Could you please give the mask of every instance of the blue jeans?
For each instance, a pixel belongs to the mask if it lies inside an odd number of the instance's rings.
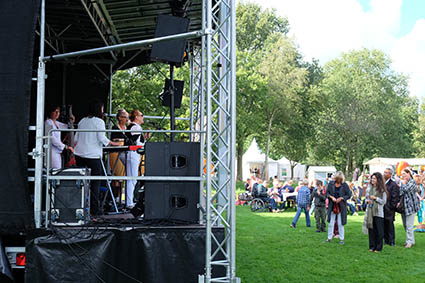
[[[355,205],[354,205],[351,203],[347,203],[348,207],[349,206],[351,213],[352,216],[356,211]]]
[[[308,211],[307,210],[307,206],[299,206],[298,205],[296,214],[292,222],[292,225],[295,227],[299,218],[301,214],[301,213],[303,209],[305,214],[306,220],[306,226],[309,227],[311,226],[310,220],[310,216]]]
[[[275,210],[277,209],[277,205],[276,201],[272,198],[266,197],[262,197],[264,198],[260,198],[265,202],[269,202],[270,206],[273,209],[271,210]]]

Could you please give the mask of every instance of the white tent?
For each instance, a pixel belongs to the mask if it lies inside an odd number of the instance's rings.
[[[254,139],[248,149],[243,156],[242,160],[243,164],[243,179],[245,180],[251,176],[251,172],[256,168],[261,170],[265,159],[265,154],[261,152],[255,139]],[[291,173],[289,160],[283,157],[283,158],[277,161],[270,158],[268,160],[268,173],[269,177],[278,176],[281,180],[289,178],[292,178]],[[303,179],[305,176],[305,165],[298,164],[294,169],[294,178]]]
[[[310,166],[308,169],[308,178],[309,182],[310,182],[316,179],[320,180],[323,182],[325,181],[328,176],[328,174],[331,174],[337,171],[335,167],[333,166]]]
[[[410,167],[411,166],[415,167],[425,165],[425,158],[374,158],[364,163],[363,165],[367,165],[369,168],[369,172],[371,173],[378,172],[383,173],[384,169],[388,167],[393,167],[395,170],[395,167],[399,162],[404,161],[408,163]]]

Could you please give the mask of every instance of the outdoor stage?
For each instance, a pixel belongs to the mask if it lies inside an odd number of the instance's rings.
[[[26,282],[40,283],[57,282],[198,282],[198,275],[205,273],[205,226],[200,225],[182,226],[148,226],[132,223],[106,222],[87,226],[55,228],[47,230],[43,229],[34,230],[27,236],[26,255]],[[213,228],[213,233],[220,243],[224,238],[224,228]],[[225,267],[214,267],[213,272],[214,276],[225,276]]]

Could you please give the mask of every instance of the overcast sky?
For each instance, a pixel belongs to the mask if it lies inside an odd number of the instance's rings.
[[[411,94],[425,100],[425,0],[249,0],[267,8],[273,7],[277,10],[277,14],[288,18],[291,29],[290,35],[295,37],[301,52],[306,60],[313,58],[319,59],[322,65],[328,61],[339,56],[343,52],[364,47],[381,49],[392,58],[394,70],[410,76],[409,85]]]

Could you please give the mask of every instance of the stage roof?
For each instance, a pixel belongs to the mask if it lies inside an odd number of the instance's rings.
[[[50,48],[46,49],[46,55],[51,55],[94,48],[152,38],[155,32],[157,16],[163,14],[190,18],[189,31],[201,30],[202,12],[202,0],[111,0],[46,0],[46,39]],[[149,54],[138,49],[133,51],[117,52],[115,54],[107,53],[84,58],[107,59],[125,61],[134,56],[136,61],[134,65],[148,63],[146,58]]]

